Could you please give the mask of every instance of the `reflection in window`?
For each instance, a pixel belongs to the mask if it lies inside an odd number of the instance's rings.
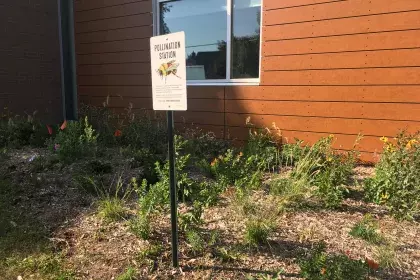
[[[233,15],[232,20],[232,71],[231,75],[233,79],[242,78],[259,78],[260,48],[260,31],[261,9],[261,0],[233,0],[234,7],[232,11]]]
[[[223,80],[228,82],[232,79],[252,79],[259,78],[260,50],[260,31],[261,9],[261,0],[176,0],[166,1],[158,0],[160,13],[159,26],[159,34],[165,34],[184,31],[186,35],[187,80]],[[227,73],[228,65],[232,71]],[[226,59],[230,53],[230,62]],[[228,14],[228,9],[233,12]],[[232,26],[227,26],[230,21]],[[227,7],[231,4],[231,10]]]
[[[188,80],[226,79],[226,47],[227,19],[226,0],[184,0],[180,1],[172,1],[160,3],[160,34],[166,34],[175,32],[184,31],[186,35],[187,77]]]

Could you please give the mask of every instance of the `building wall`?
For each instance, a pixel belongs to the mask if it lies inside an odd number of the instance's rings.
[[[271,127],[273,122],[281,129],[285,140],[291,141],[296,137],[311,142],[332,133],[337,137],[336,148],[344,150],[350,149],[359,133],[364,135],[359,147],[365,159],[372,159],[375,152],[381,149],[380,136],[394,136],[401,128],[413,132],[420,129],[420,0],[388,0],[385,6],[383,0],[264,0],[261,81],[260,86],[192,86],[188,88],[188,112],[177,113],[177,122],[194,125],[217,132],[219,136],[245,140],[247,133],[244,120],[251,115],[251,122],[260,127]],[[82,102],[99,105],[110,95],[110,107],[123,108],[132,103],[135,108],[151,109],[149,39],[152,34],[152,2],[127,0],[78,0],[76,4],[76,40],[77,44],[79,93]]]
[[[0,115],[6,112],[12,115],[32,115],[35,111],[37,117],[49,122],[57,122],[62,119],[62,108],[60,52],[58,24],[58,14],[57,1],[46,1],[36,0],[34,1],[1,1],[0,6],[0,104]]]

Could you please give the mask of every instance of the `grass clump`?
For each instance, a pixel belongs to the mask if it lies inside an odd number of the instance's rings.
[[[313,146],[304,148],[299,160],[295,162],[295,166],[288,177],[282,176],[271,181],[270,188],[273,194],[281,195],[285,205],[295,204],[299,204],[311,197],[316,197],[326,208],[335,208],[339,206],[347,192],[346,184],[352,174],[357,161],[357,153],[354,149],[345,154],[340,154],[333,150],[332,145],[335,137],[331,134],[329,137],[323,138],[316,142]],[[355,141],[355,147],[358,142],[359,138]]]
[[[392,244],[385,244],[376,248],[374,253],[380,267],[392,269],[397,269],[401,268],[401,263],[398,257],[395,246]]]
[[[137,273],[135,269],[131,267],[129,267],[126,271],[117,277],[116,280],[134,280],[136,279],[136,275]]]
[[[386,206],[392,215],[398,219],[402,219],[413,220],[420,212],[420,133],[409,135],[404,133],[400,133],[394,142],[385,137],[380,138],[384,142],[384,146],[380,161],[376,166],[374,177],[366,180],[364,186],[367,200]]]
[[[368,278],[369,269],[365,262],[361,260],[354,260],[345,255],[330,255],[326,253],[326,247],[325,243],[318,243],[308,254],[308,255],[300,260],[299,264],[302,277],[309,280],[364,280]]]
[[[360,238],[370,243],[375,244],[379,244],[384,241],[384,239],[378,232],[378,223],[374,220],[372,216],[368,214],[364,216],[362,220],[354,225],[351,230],[349,234],[354,237]]]
[[[111,184],[110,189],[106,190],[100,189],[96,187],[99,193],[100,197],[97,203],[98,205],[98,215],[106,221],[108,222],[112,222],[124,219],[127,217],[127,201],[130,196],[134,190],[133,180],[129,183],[124,185],[124,183],[121,176],[119,176],[116,182],[114,191],[112,188],[115,184]]]
[[[245,234],[244,238],[246,243],[249,245],[254,246],[266,244],[268,244],[268,239],[271,234],[274,230],[272,223],[268,220],[262,218],[256,219],[252,218],[246,223]]]

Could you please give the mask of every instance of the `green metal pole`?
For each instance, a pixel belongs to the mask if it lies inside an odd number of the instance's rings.
[[[167,111],[168,136],[168,149],[169,161],[170,191],[170,200],[171,218],[172,240],[172,258],[173,266],[177,268],[179,266],[178,251],[178,240],[177,217],[177,194],[176,185],[175,162],[175,153],[174,136],[174,132],[173,111]]]

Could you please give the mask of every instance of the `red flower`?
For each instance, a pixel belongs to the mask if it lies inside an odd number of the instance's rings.
[[[64,130],[66,128],[67,124],[67,120],[64,120],[63,124],[60,126],[60,130]]]
[[[366,258],[366,263],[368,264],[369,268],[373,270],[377,270],[379,268],[379,264],[375,262],[375,261],[368,258]]]
[[[51,126],[47,125],[46,126],[48,130],[48,134],[51,135],[53,134],[53,130],[52,130]]]
[[[122,135],[122,131],[117,129],[114,134],[115,137],[121,137]]]

